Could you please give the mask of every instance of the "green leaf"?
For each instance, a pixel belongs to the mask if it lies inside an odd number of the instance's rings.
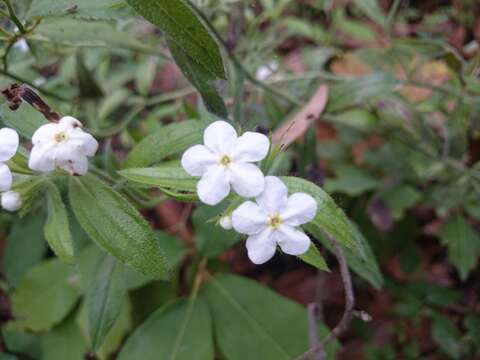
[[[323,230],[334,236],[339,243],[358,252],[358,256],[362,258],[364,255],[364,250],[361,242],[358,238],[356,231],[343,211],[338,207],[330,196],[323,189],[308,181],[300,178],[292,177],[281,177],[289,189],[290,193],[303,192],[309,194],[316,200],[318,207],[317,213],[314,219],[303,227],[313,233],[312,230],[317,230],[316,232]]]
[[[44,227],[44,235],[50,247],[59,258],[68,263],[72,263],[74,259],[74,245],[70,230],[68,215],[59,190],[57,186],[51,183],[46,193],[47,207],[48,215]]]
[[[360,244],[364,251],[364,257],[360,257],[357,251],[341,245],[345,257],[350,268],[361,277],[367,281],[379,291],[383,285],[383,277],[378,266],[377,261],[367,241],[354,223],[350,222],[351,225],[357,240]],[[315,238],[321,242],[330,252],[334,253],[334,250],[330,242],[320,230],[312,227],[309,230]]]
[[[282,179],[287,185],[291,193],[300,192],[304,192],[314,197],[318,205],[318,209],[316,217],[310,222],[304,225],[304,229],[310,233],[328,249],[333,250],[330,243],[324,236],[323,230],[334,237],[341,245],[348,264],[355,272],[368,281],[377,289],[381,288],[383,284],[383,278],[378,267],[375,257],[367,241],[358,229],[356,225],[349,220],[344,213],[335,203],[331,197],[320,188],[312,183],[299,178],[289,177],[283,177]]]
[[[49,0],[33,0],[27,15],[29,19],[39,16],[41,17],[54,16],[63,16],[68,15],[79,18],[98,19],[102,18],[107,19],[114,18],[119,14],[115,10],[123,4],[123,0],[85,0],[74,2],[71,0],[57,0],[53,1]]]
[[[91,175],[71,178],[69,192],[71,206],[80,224],[87,234],[103,249],[125,263],[146,275],[158,278],[166,278],[169,274],[169,269],[162,250],[157,239],[146,221],[130,203],[118,193],[97,178]]]
[[[97,100],[103,96],[103,92],[101,88],[98,84],[92,71],[88,69],[84,61],[82,54],[78,53],[76,56],[76,70],[77,74],[78,86],[80,92],[80,96],[84,98]]]
[[[178,162],[169,162],[156,167],[138,168],[132,168],[119,171],[119,174],[129,180],[143,185],[156,186],[162,189],[169,189],[177,191],[188,192],[192,193],[196,192],[196,187],[198,180],[185,172]]]
[[[72,268],[58,259],[52,259],[44,262],[32,268],[27,272],[18,285],[11,298],[13,310],[16,319],[13,323],[18,328],[25,328],[34,331],[47,331],[60,322],[70,311],[75,304],[79,296],[78,292],[74,288],[71,283]]]
[[[0,118],[5,125],[14,129],[21,135],[27,138],[31,138],[34,132],[42,125],[46,124],[48,121],[37,111],[27,104],[23,103],[17,110],[13,111],[9,109],[8,105],[5,103],[0,106]]]
[[[179,48],[189,57],[200,64],[215,77],[221,78],[225,78],[223,63],[219,48],[217,44],[210,34],[208,30],[190,6],[187,1],[181,0],[164,0],[160,1],[148,0],[127,0],[127,3],[137,12],[147,20],[161,29],[176,45]]]
[[[97,267],[96,273],[92,279],[86,298],[89,318],[89,332],[91,340],[92,350],[98,350],[102,345],[106,337],[120,314],[126,292],[123,276],[123,266],[112,257],[108,255],[104,255]]]
[[[327,271],[329,271],[329,268],[325,261],[323,257],[320,253],[315,244],[312,243],[309,248],[307,252],[299,256],[300,259],[305,262],[315,267],[320,270]]]
[[[182,152],[192,145],[202,143],[203,131],[206,125],[202,122],[197,120],[191,120],[172,124],[163,127],[141,140],[129,153],[123,166],[125,168],[149,166],[164,159],[169,156]]]
[[[119,355],[117,360],[129,360],[133,359],[152,360],[162,359],[179,360],[210,360],[214,358],[211,318],[207,307],[199,298],[193,301],[179,300],[172,304],[161,308],[151,315],[135,332],[127,341]]]
[[[40,262],[47,250],[43,235],[42,229],[44,218],[38,214],[32,214],[16,221],[13,225],[8,236],[2,258],[2,271],[10,285],[15,286],[27,270]]]
[[[74,312],[63,322],[45,335],[42,340],[42,349],[43,347],[42,359],[55,360],[63,360],[67,359],[72,360],[82,360],[87,352],[87,345],[78,325],[75,318],[76,312]]]
[[[336,112],[352,106],[360,104],[366,101],[372,100],[380,96],[388,95],[394,91],[398,83],[398,82],[395,78],[388,74],[380,73],[374,73],[349,81],[339,82],[329,88],[330,93],[325,112]]]
[[[456,268],[462,280],[466,280],[471,270],[474,269],[477,263],[480,250],[480,237],[465,218],[459,214],[448,220],[442,227],[440,236],[443,244],[448,245],[448,255],[449,259]]]
[[[91,21],[69,18],[49,18],[42,22],[36,29],[32,39],[51,42],[63,45],[68,45],[92,47],[124,48],[151,53],[155,53],[156,50],[144,44],[126,32],[118,31],[110,22],[102,21]]]
[[[195,234],[196,235],[195,240],[199,250],[205,257],[215,257],[230,247],[241,239],[241,235],[233,231],[227,231],[215,223],[216,218],[218,218],[224,209],[225,206],[219,205],[221,206],[201,206],[195,209],[192,215],[192,221]]]
[[[224,102],[218,92],[214,82],[216,79],[212,74],[207,71],[204,66],[196,61],[196,59],[192,58],[186,53],[173,41],[167,38],[167,43],[171,52],[173,57],[185,76],[198,91],[200,94],[207,110],[221,118],[228,119],[228,112]]]
[[[213,319],[216,342],[220,350],[227,360],[261,359],[266,360],[292,360],[309,349],[307,311],[299,305],[250,280],[235,275],[219,275],[212,279],[200,293],[200,297],[208,303]],[[332,343],[327,348],[328,358],[332,358],[338,343]],[[329,331],[325,326],[319,325],[319,333],[323,338]]]
[[[386,19],[385,15],[381,9],[379,5],[377,0],[354,0],[354,4],[364,13],[372,20],[383,26],[387,25],[386,24]]]
[[[406,185],[402,185],[390,188],[381,194],[381,198],[385,201],[388,207],[392,210],[394,218],[397,220],[402,218],[406,210],[416,204],[421,198],[421,194],[414,187]]]
[[[460,335],[458,330],[449,318],[439,314],[435,314],[433,318],[432,331],[432,337],[435,343],[447,354],[454,359],[461,359],[463,351],[463,347],[460,341]]]
[[[325,189],[329,192],[340,192],[352,196],[357,196],[367,191],[374,189],[378,186],[378,181],[368,173],[354,166],[346,165],[335,167],[336,179],[327,179],[325,182]]]

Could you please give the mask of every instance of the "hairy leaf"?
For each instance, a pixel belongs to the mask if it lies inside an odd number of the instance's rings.
[[[190,6],[187,1],[181,0],[164,0],[160,1],[152,0],[127,0],[127,3],[138,13],[150,22],[157,26],[189,57],[200,64],[215,77],[221,78],[225,78],[225,75],[222,58],[217,44],[210,34],[208,30]]]
[[[163,127],[141,140],[129,153],[123,166],[124,168],[148,166],[160,161],[169,156],[182,152],[191,146],[202,142],[202,136],[205,124],[197,120],[191,120],[172,124]]]
[[[44,231],[45,237],[50,247],[59,258],[68,263],[72,263],[74,259],[74,246],[72,236],[70,231],[68,215],[59,190],[53,183],[48,186],[46,194],[48,215],[44,227]]]
[[[71,205],[78,221],[87,234],[103,249],[125,263],[146,275],[158,278],[168,278],[169,269],[163,252],[157,239],[146,221],[130,203],[118,193],[94,176],[87,175],[71,179],[69,192]]]

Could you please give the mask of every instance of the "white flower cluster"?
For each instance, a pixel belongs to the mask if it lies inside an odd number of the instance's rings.
[[[252,132],[246,132],[239,137],[231,125],[224,121],[216,121],[206,128],[204,134],[204,145],[195,145],[186,150],[181,159],[181,163],[186,172],[193,176],[201,176],[197,186],[197,193],[201,201],[209,205],[216,205],[228,196],[232,188],[239,195],[246,198],[255,198],[255,202],[247,200],[231,213],[220,218],[220,225],[226,229],[233,229],[248,236],[246,244],[250,260],[256,264],[264,263],[273,257],[278,245],[285,254],[300,255],[307,251],[311,242],[309,237],[297,227],[310,221],[315,217],[317,210],[317,203],[310,195],[303,193],[296,193],[289,196],[287,187],[279,178],[271,176],[264,177],[262,171],[253,163],[261,161],[267,156],[270,145],[269,139],[263,134]]]
[[[82,130],[82,124],[76,119],[66,115],[56,123],[49,123],[38,128],[32,138],[33,147],[30,155],[28,164],[30,169],[42,172],[51,172],[58,168],[62,169],[72,175],[85,175],[88,170],[88,157],[93,156],[98,148],[98,143],[92,136]],[[0,180],[1,206],[8,211],[15,211],[21,208],[22,202],[21,195],[17,192],[11,190],[13,178],[11,171],[5,163],[13,157],[19,148],[19,137],[16,131],[9,128],[2,128],[0,132]]]

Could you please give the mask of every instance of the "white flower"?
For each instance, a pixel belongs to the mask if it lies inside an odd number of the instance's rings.
[[[256,198],[256,202],[248,201],[239,206],[232,214],[233,227],[237,232],[248,235],[246,244],[250,260],[256,264],[264,263],[274,256],[277,243],[285,254],[298,255],[305,253],[310,245],[310,238],[302,231],[295,227],[310,221],[315,217],[317,210],[317,203],[310,195],[303,193],[295,193],[288,197],[288,190],[285,184],[277,177],[269,176],[265,178],[265,190],[260,196]]]
[[[29,47],[27,42],[24,38],[20,39],[14,43],[13,47],[17,49],[22,53],[26,53],[29,51]]]
[[[226,230],[230,230],[233,228],[232,224],[232,220],[231,216],[227,215],[223,216],[222,216],[219,221],[219,225],[224,229]]]
[[[16,131],[12,129],[8,128],[2,128],[0,131],[0,192],[9,191],[11,187],[13,178],[9,167],[4,163],[13,157],[17,151],[19,144],[19,137]]]
[[[19,193],[15,191],[8,191],[1,194],[1,205],[5,210],[13,212],[18,210],[20,209],[22,205],[22,201],[21,197]]]
[[[278,72],[279,65],[277,61],[273,60],[267,64],[262,66],[258,68],[254,76],[258,79],[256,80],[264,81],[271,77],[277,70]]]
[[[241,197],[255,197],[263,191],[264,185],[264,176],[259,167],[250,163],[260,161],[267,155],[269,147],[269,139],[263,134],[252,132],[246,132],[239,137],[233,127],[225,121],[216,121],[208,126],[204,132],[204,145],[196,145],[189,148],[182,156],[181,163],[186,172],[193,176],[202,176],[197,186],[197,192],[201,201],[210,205],[218,204],[229,194],[231,186]]]
[[[87,157],[94,155],[98,148],[98,143],[92,136],[82,130],[82,124],[76,119],[70,116],[65,116],[57,123],[51,123],[44,125],[37,129],[32,138],[33,147],[29,159],[29,167],[33,170],[44,172],[50,172],[58,168],[63,169],[72,175],[76,174],[83,175],[87,173],[88,167],[88,161]]]

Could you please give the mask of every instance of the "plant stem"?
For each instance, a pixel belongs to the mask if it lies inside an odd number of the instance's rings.
[[[291,96],[273,88],[261,81],[251,74],[237,58],[234,53],[213,26],[210,21],[206,17],[198,8],[196,5],[189,1],[189,3],[195,11],[197,15],[201,17],[205,24],[226,52],[229,58],[238,69],[238,70],[242,72],[246,80],[250,81],[253,84],[264,89],[266,91],[279,98],[281,98],[296,106],[304,106],[303,102],[300,101]]]
[[[0,75],[2,75],[10,78],[19,82],[27,85],[43,94],[59,101],[71,103],[73,101],[72,100],[65,98],[47,90],[45,90],[35,85],[31,82],[12,73],[8,71],[1,69],[0,70]]]
[[[341,333],[345,331],[349,323],[353,316],[354,310],[354,303],[355,303],[353,290],[350,273],[348,267],[347,262],[340,246],[334,238],[328,234],[326,234],[327,239],[330,241],[336,256],[339,266],[345,293],[345,308],[344,313],[340,321],[332,331],[321,341],[315,346],[299,357],[295,360],[324,359],[325,357],[325,349],[328,344],[336,339]]]
[[[25,28],[22,23],[18,18],[15,12],[10,0],[3,0],[5,3],[7,7],[9,14],[10,19],[15,23],[21,33],[25,33],[26,32]]]

